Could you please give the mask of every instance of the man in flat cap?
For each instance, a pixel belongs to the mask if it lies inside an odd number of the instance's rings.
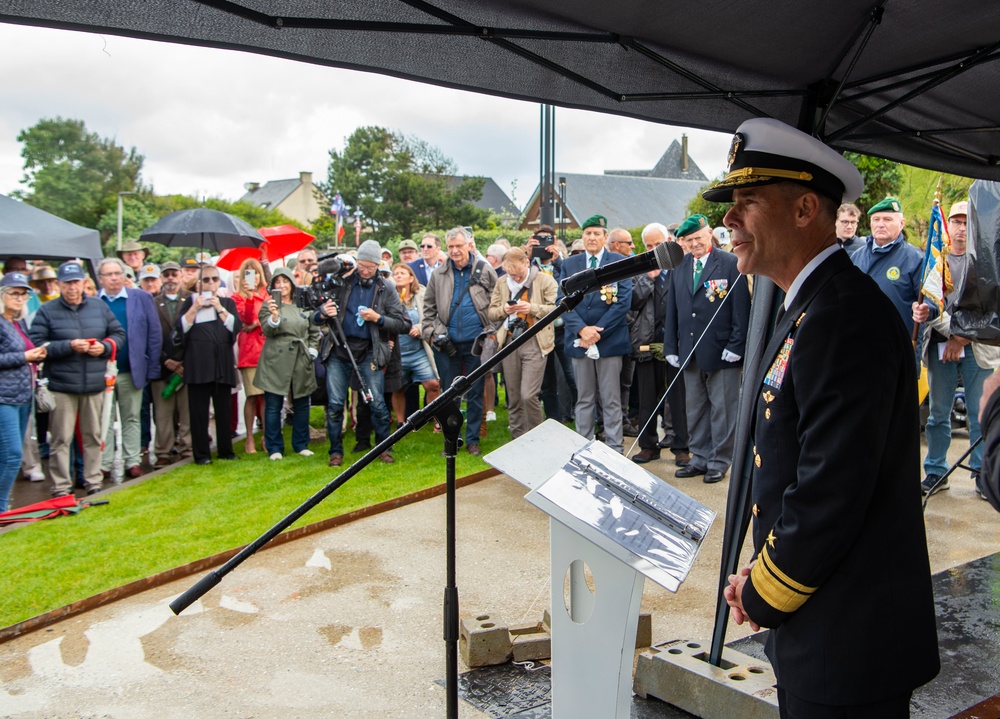
[[[894,304],[908,332],[913,333],[912,304],[919,300],[922,283],[923,252],[907,242],[903,231],[905,220],[901,203],[894,197],[888,197],[869,209],[868,213],[872,234],[865,239],[865,245],[850,255],[852,262],[873,279]]]
[[[116,252],[117,256],[126,265],[132,269],[134,274],[138,276],[149,255],[149,250],[133,239],[123,243],[122,249]]]
[[[753,562],[731,578],[724,592],[734,620],[770,628],[765,650],[776,672],[780,714],[787,719],[908,717],[911,692],[934,677],[939,669],[932,588],[919,489],[919,434],[917,429],[916,372],[910,340],[891,301],[850,260],[837,244],[834,226],[838,205],[857,198],[864,185],[854,165],[819,141],[774,119],[753,119],[742,124],[734,139],[727,178],[704,193],[705,200],[735,202],[726,215],[740,272],[768,277],[786,293],[770,340],[761,357],[760,370],[742,386],[755,411],[749,426],[753,460],[751,485]],[[883,651],[858,651],[859,641],[871,647],[890,647],[900,661],[886,661]]]
[[[958,298],[959,280],[967,270],[967,223],[968,201],[954,203],[949,213],[948,225],[951,247],[946,259],[956,288],[945,299],[945,311],[941,312],[932,297],[913,303],[912,312],[913,320],[918,323],[929,322],[922,340],[923,359],[928,369],[929,393],[929,414],[926,426],[927,452],[924,462],[925,479],[922,483],[923,494],[950,489],[949,479],[942,479],[949,467],[947,454],[951,441],[951,412],[960,374],[963,384],[969,428],[969,442],[974,446],[982,435],[978,416],[984,381],[1000,363],[1000,348],[972,341],[952,334],[950,308]],[[984,448],[981,444],[972,451],[969,462],[979,497],[985,499],[980,473]]]
[[[587,294],[578,306],[564,315],[565,338],[564,343],[565,352],[572,360],[577,389],[575,413],[577,432],[588,439],[594,439],[597,396],[601,401],[606,445],[619,452],[624,450],[621,387],[622,357],[631,351],[626,316],[630,309],[632,284],[630,279],[604,285],[596,292]],[[588,269],[594,269],[626,258],[605,248],[608,231],[606,217],[594,214],[582,224],[584,251],[563,261],[563,279]]]
[[[685,220],[674,232],[687,250],[684,260],[670,275],[664,330],[664,356],[673,368],[683,368],[690,462],[675,471],[675,477],[686,478],[704,475],[704,483],[720,482],[729,470],[732,461],[735,424],[749,318],[750,297],[746,280],[740,276],[735,255],[713,247],[713,229],[705,215],[695,214]]]

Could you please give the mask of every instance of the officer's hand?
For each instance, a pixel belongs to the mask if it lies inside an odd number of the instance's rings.
[[[649,349],[654,359],[661,361],[665,361],[665,357],[663,353],[663,343],[650,343]]]
[[[926,322],[929,316],[930,310],[929,306],[922,302],[914,302],[912,305],[912,317],[915,323],[921,323]]]
[[[678,355],[672,355],[666,355],[665,359],[667,363],[669,363],[672,367],[676,368],[680,367],[679,359]]]
[[[753,566],[753,562],[747,567],[741,569],[738,575],[729,575],[729,586],[725,587],[723,594],[731,610],[731,614],[734,620],[739,626],[745,622],[749,622],[750,626],[753,631],[759,631],[761,627],[748,616],[742,604],[742,592],[744,586]]]
[[[585,326],[578,332],[578,336],[585,347],[595,344],[601,340],[601,333],[604,329],[603,327],[589,326]]]
[[[728,350],[724,350],[720,358],[724,361],[732,363],[737,362],[741,359],[741,356],[734,353]]]

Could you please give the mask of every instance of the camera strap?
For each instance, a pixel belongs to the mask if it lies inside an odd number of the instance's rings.
[[[474,283],[478,285],[483,269],[483,267],[486,263],[482,260],[478,260],[470,276],[469,281],[460,295],[454,299],[449,311],[448,322],[452,320],[455,311],[464,299],[465,295],[469,293]],[[453,268],[457,277],[459,271]]]

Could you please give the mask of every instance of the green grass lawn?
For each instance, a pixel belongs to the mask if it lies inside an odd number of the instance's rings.
[[[6,589],[0,593],[0,627],[5,627],[67,604],[189,562],[249,543],[338,475],[352,461],[363,456],[349,453],[356,440],[352,431],[344,435],[346,455],[344,468],[327,468],[327,442],[312,444],[316,456],[305,458],[293,453],[278,463],[270,461],[259,445],[256,455],[243,455],[243,441],[233,442],[240,462],[215,462],[205,467],[187,464],[131,487],[127,484],[109,497],[110,505],[92,507],[74,516],[43,521],[0,535],[0,545]],[[292,526],[301,526],[444,483],[443,435],[433,433],[431,424],[401,441],[394,450],[395,464],[389,466],[377,460]],[[488,423],[489,435],[481,444],[484,454],[509,440],[506,412],[498,399],[497,421]],[[459,478],[488,468],[481,458],[469,455],[462,448],[456,461]],[[313,409],[313,425],[322,426],[322,409]],[[291,452],[290,431],[286,428],[286,450]]]

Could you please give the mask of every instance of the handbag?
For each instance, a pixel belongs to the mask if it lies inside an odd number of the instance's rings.
[[[38,377],[35,381],[35,387],[34,396],[36,411],[40,413],[48,413],[53,411],[56,405],[54,396],[48,385],[48,379],[41,376],[42,368],[40,368]]]

